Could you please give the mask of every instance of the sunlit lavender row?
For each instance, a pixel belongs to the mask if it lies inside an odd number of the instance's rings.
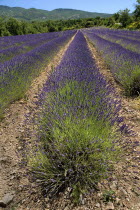
[[[75,81],[81,84],[81,88],[86,88],[82,90],[88,95],[92,95],[92,103],[95,104],[97,105],[95,111],[96,114],[100,113],[100,118],[101,116],[101,110],[108,115],[103,115],[107,120],[107,116],[112,119],[112,107],[114,108],[114,100],[110,100],[112,98],[108,96],[112,94],[114,90],[108,85],[103,77],[99,72],[94,60],[93,59],[89,50],[85,39],[81,33],[82,32],[78,32],[78,34],[66,52],[60,64],[56,69],[50,76],[44,88],[43,95],[46,92],[54,90],[68,83],[69,82],[73,82]],[[88,84],[90,87],[90,83],[92,86],[92,91],[94,92],[88,92]],[[84,100],[83,103],[82,107],[84,107],[85,102],[87,107],[87,101]],[[99,102],[98,106],[96,100]],[[111,101],[112,101],[113,105],[111,105]],[[79,103],[81,103],[80,100]],[[118,103],[118,101],[115,102]]]
[[[127,49],[118,44],[102,38],[93,31],[95,30],[88,30],[90,31],[85,30],[84,33],[98,50],[100,51],[102,56],[110,67],[113,74],[116,80],[120,82],[124,88],[127,95],[138,95],[140,92],[140,54]]]
[[[3,110],[5,106],[14,100],[23,97],[23,96],[27,89],[30,85],[32,80],[44,69],[51,60],[58,52],[70,39],[75,33],[75,31],[68,31],[58,36],[58,38],[51,39],[51,35],[49,35],[50,37],[50,41],[46,41],[45,44],[40,45],[32,50],[23,54],[19,55],[18,55],[7,61],[3,63],[0,63],[0,88],[1,86],[0,93],[1,96],[0,101],[0,110]],[[32,46],[32,42],[31,40],[31,44]],[[39,40],[38,43],[39,45]]]
[[[113,88],[109,86],[99,71],[88,47],[86,40],[81,32],[78,32],[66,52],[61,62],[56,69],[52,72],[47,81],[40,96],[40,105],[42,108],[37,122],[39,130],[38,140],[40,147],[42,143],[41,149],[37,150],[30,159],[29,163],[32,169],[33,175],[37,180],[40,180],[44,192],[52,196],[63,190],[69,186],[73,189],[73,194],[77,192],[78,189],[83,190],[89,190],[95,188],[99,180],[108,176],[111,172],[111,165],[116,161],[119,156],[120,148],[119,139],[120,141],[120,128],[118,125],[122,122],[122,118],[119,117],[119,112],[121,107],[120,102],[115,96],[115,93]]]
[[[134,39],[139,40],[140,38],[140,32],[138,31],[133,31],[125,30],[127,31],[123,30],[112,30],[110,31],[115,33],[114,34],[118,33],[119,35],[130,38],[130,39]]]
[[[11,59],[16,56],[19,55],[20,55],[32,50],[33,49],[46,43],[56,38],[60,37],[66,33],[67,32],[53,32],[55,33],[51,33],[37,34],[16,36],[6,37],[0,37],[0,62],[4,62]]]
[[[123,30],[120,30],[116,29],[118,30],[106,28],[97,28],[98,30],[96,31],[101,31],[105,33],[112,34],[128,38],[133,39],[139,40],[140,38],[140,32],[138,31]]]
[[[107,35],[102,37],[108,40],[119,44],[125,48],[138,53],[140,54],[140,37],[139,40],[133,40],[129,38],[118,36],[119,35],[105,34]]]
[[[33,42],[40,40],[40,42],[49,40],[50,39],[61,36],[62,35],[64,35],[62,34],[67,32],[50,32],[50,33],[34,34],[23,35],[11,36],[0,37],[0,48],[1,50],[4,49],[10,48],[14,46],[19,46],[26,43],[31,43],[29,42],[35,41]]]
[[[112,30],[106,29],[97,29],[99,30],[95,29],[97,30],[93,30],[91,31],[103,38],[108,40],[119,44],[125,48],[131,50],[135,52],[140,53],[140,35],[138,36],[137,34],[137,39],[134,39],[134,35],[132,32],[130,36],[126,35],[124,36],[121,31]]]

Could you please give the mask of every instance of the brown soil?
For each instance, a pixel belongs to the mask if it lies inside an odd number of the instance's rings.
[[[63,55],[70,43],[70,41],[59,53],[47,67],[45,71],[36,79],[34,81],[30,89],[26,94],[26,98],[11,104],[5,112],[5,119],[1,122],[0,129],[0,135],[1,133],[0,141],[1,145],[0,150],[0,199],[9,192],[14,195],[13,201],[4,209],[9,210],[24,210],[28,209],[33,210],[83,210],[95,209],[104,210],[110,209],[121,210],[140,210],[140,169],[138,164],[139,156],[137,152],[139,148],[135,146],[133,149],[133,144],[135,141],[139,141],[140,131],[140,98],[133,99],[125,97],[123,94],[123,90],[120,85],[115,82],[110,70],[101,58],[100,53],[97,52],[93,45],[89,43],[88,44],[92,54],[101,72],[109,84],[113,85],[116,90],[116,93],[120,96],[122,103],[122,108],[120,115],[124,117],[124,121],[130,126],[136,135],[128,134],[123,135],[123,143],[128,142],[129,147],[123,157],[124,159],[120,163],[116,165],[114,175],[108,180],[103,180],[101,184],[98,185],[99,191],[89,195],[80,198],[80,206],[75,206],[73,205],[70,198],[69,188],[54,200],[42,197],[40,188],[34,183],[30,182],[26,167],[22,167],[19,165],[23,157],[22,148],[28,141],[28,146],[32,145],[31,139],[34,139],[34,124],[29,123],[25,123],[26,117],[30,112],[30,117],[34,117],[37,111],[37,106],[34,102],[38,100],[37,96],[41,90],[53,65],[54,67],[58,65],[61,60]],[[112,190],[114,194],[110,196],[110,202],[104,202],[108,195]],[[30,130],[31,135],[27,135]]]

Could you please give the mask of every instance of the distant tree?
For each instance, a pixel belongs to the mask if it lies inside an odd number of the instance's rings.
[[[7,30],[9,31],[11,35],[22,35],[23,34],[21,24],[21,22],[13,18],[11,18],[7,21],[6,26]]]
[[[98,15],[94,20],[94,25],[96,25],[96,26],[100,25],[101,19],[100,15],[99,17]]]
[[[138,3],[135,7],[134,16],[136,20],[140,20],[140,0],[137,0],[137,4]]]
[[[113,15],[112,17],[114,18],[115,22],[119,22],[120,16],[119,12],[118,12],[114,14]]]
[[[11,34],[10,33],[6,28],[4,23],[0,23],[0,35],[1,37],[6,36],[10,36]]]
[[[24,21],[21,23],[21,29],[23,34],[29,34],[29,23],[28,23]]]
[[[87,22],[86,20],[85,26],[86,28],[93,27],[94,26],[94,22],[89,20]]]
[[[108,20],[106,22],[106,26],[112,27],[115,23],[115,21],[113,17],[113,16],[105,19]]]
[[[132,22],[132,19],[130,15],[129,16],[129,12],[130,10],[126,8],[125,10],[121,10],[119,11],[120,17],[119,19],[121,24],[122,24],[122,27],[126,27],[128,25]]]
[[[57,26],[51,25],[48,27],[49,32],[53,32],[58,31],[58,30]]]
[[[3,22],[3,18],[1,16],[0,18],[0,22]]]

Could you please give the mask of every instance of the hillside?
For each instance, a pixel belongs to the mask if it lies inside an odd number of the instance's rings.
[[[9,17],[11,17],[28,21],[33,20],[57,20],[61,19],[65,20],[70,19],[87,18],[94,18],[98,16],[103,17],[108,17],[112,15],[110,14],[103,13],[89,12],[79,10],[69,9],[57,9],[50,11],[38,9],[33,8],[27,9],[26,9],[19,7],[12,7],[4,6],[0,5],[0,16]]]

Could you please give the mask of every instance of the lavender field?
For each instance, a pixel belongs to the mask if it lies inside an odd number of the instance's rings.
[[[107,179],[113,172],[115,164],[121,159],[124,149],[123,135],[128,134],[127,126],[124,122],[121,112],[121,101],[114,87],[108,83],[97,65],[97,61],[93,57],[88,44],[93,45],[100,54],[101,58],[108,66],[114,78],[124,90],[123,94],[128,97],[138,97],[140,93],[140,31],[129,31],[92,28],[92,29],[73,30],[62,32],[57,32],[33,35],[24,35],[12,37],[0,37],[0,114],[3,115],[5,108],[15,101],[24,97],[25,93],[30,87],[34,79],[41,73],[59,52],[70,41],[69,45],[57,67],[52,69],[41,92],[38,96],[37,107],[38,105],[37,115],[35,122],[36,136],[33,144],[35,145],[28,155],[28,166],[34,179],[40,184],[44,194],[53,197],[70,186],[72,190],[72,197],[75,203],[79,203],[80,194],[98,189],[98,183],[103,179]]]
[[[75,31],[67,31],[67,32],[40,34],[34,35],[30,35],[10,37],[2,37],[0,40],[1,51],[0,64],[0,97],[1,95],[0,102],[0,113],[2,114],[3,111],[8,104],[19,99],[23,97],[25,93],[30,86],[33,79],[37,77],[42,70],[44,70],[50,61],[58,52],[70,39],[75,33]]]
[[[95,29],[91,30],[84,30],[84,33],[87,37],[101,54],[104,59],[110,68],[112,73],[114,77],[123,87],[126,95],[131,96],[135,95],[139,95],[140,91],[140,37],[140,33],[139,31],[133,32],[135,31],[124,31],[104,29]]]

